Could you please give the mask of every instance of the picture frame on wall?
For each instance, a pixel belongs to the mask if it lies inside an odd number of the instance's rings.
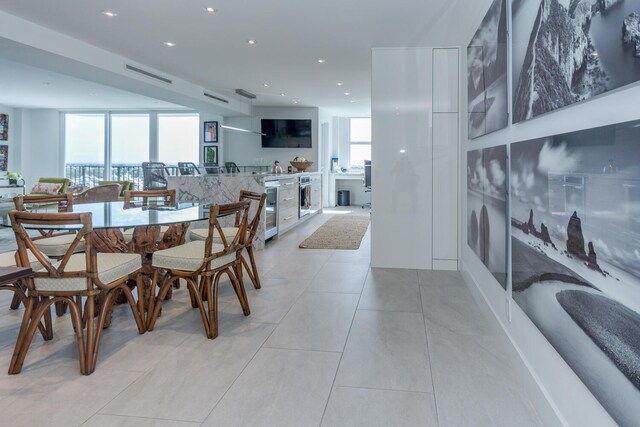
[[[6,114],[0,114],[0,141],[6,141],[8,140],[8,136],[9,116]]]
[[[205,146],[204,149],[203,161],[204,165],[210,166],[213,165],[217,166],[218,164],[218,146]]]
[[[8,145],[0,145],[0,171],[5,172],[8,170]]]
[[[218,121],[208,121],[204,123],[204,143],[218,143]]]

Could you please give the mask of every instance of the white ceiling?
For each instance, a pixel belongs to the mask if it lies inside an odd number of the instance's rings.
[[[427,46],[452,46],[467,45],[465,30],[476,26],[491,0],[270,0],[114,0],[92,1],[64,0],[0,0],[1,10],[75,37],[202,86],[230,95],[235,88],[242,88],[259,95],[253,105],[286,106],[320,106],[339,116],[370,115],[371,79],[371,47]],[[107,9],[119,15],[111,19],[101,13]],[[173,41],[177,46],[168,49],[162,41]],[[209,5],[219,11],[211,14],[203,10]],[[255,39],[258,43],[252,46],[247,43],[247,39]],[[325,64],[318,64],[317,59],[325,59]]]
[[[85,109],[143,109],[147,110],[168,109],[183,109],[177,105],[80,79],[0,58],[0,104],[16,107],[25,108]]]

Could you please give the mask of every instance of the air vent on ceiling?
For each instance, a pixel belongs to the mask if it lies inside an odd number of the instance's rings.
[[[128,64],[125,65],[125,66],[127,70],[141,74],[147,77],[163,82],[163,83],[172,84],[172,80],[142,69]]]
[[[224,99],[208,93],[206,92],[205,92],[202,94],[206,97],[222,102],[228,104],[229,102],[228,100]]]
[[[243,89],[236,89],[235,92],[236,94],[240,95],[249,99],[256,99],[256,95]]]

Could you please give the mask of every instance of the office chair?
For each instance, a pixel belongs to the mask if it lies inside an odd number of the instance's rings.
[[[363,185],[365,188],[365,193],[367,192],[371,193],[371,160],[365,160],[364,169],[365,176],[364,177]],[[371,207],[371,202],[369,202],[362,205],[363,210],[367,205],[370,209]]]
[[[168,174],[165,163],[160,162],[142,162],[143,180],[143,190],[152,190],[167,189],[167,180]]]
[[[226,171],[226,173],[238,173],[240,172],[239,168],[235,162],[225,162],[224,167]]]
[[[180,174],[180,175],[185,176],[185,175],[190,176],[197,176],[201,175],[200,171],[196,164],[192,162],[178,162],[178,170]]]

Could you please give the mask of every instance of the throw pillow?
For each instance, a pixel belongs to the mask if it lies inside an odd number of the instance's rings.
[[[38,182],[31,188],[31,193],[42,194],[55,195],[59,194],[63,184],[48,183]]]

